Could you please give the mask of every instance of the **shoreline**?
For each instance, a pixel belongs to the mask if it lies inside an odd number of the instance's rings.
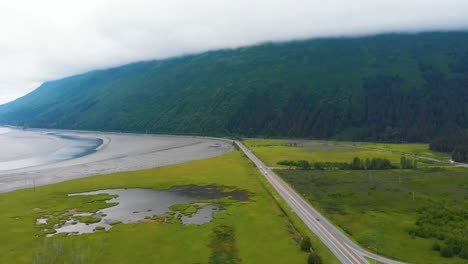
[[[8,129],[7,131],[3,130],[0,134],[0,144],[9,149],[0,153],[0,173],[16,170],[33,168],[39,166],[55,163],[78,158],[95,153],[106,143],[105,137],[84,135],[68,132],[56,132],[40,130],[34,131],[28,131],[16,129]]]
[[[47,137],[47,133],[64,133],[84,137],[97,138],[103,140],[102,144],[96,148],[95,152],[84,156],[59,162],[5,171],[0,171],[0,193],[51,184],[69,180],[103,174],[146,169],[213,157],[225,154],[234,149],[230,140],[216,138],[172,135],[163,135],[105,132],[95,131],[85,131],[54,129],[42,129],[32,128],[24,131],[31,134]]]

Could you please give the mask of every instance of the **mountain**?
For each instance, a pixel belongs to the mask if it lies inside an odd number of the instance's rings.
[[[436,32],[416,34],[390,34],[351,38],[335,38],[265,44],[237,49],[221,50],[163,60],[139,62],[110,69],[95,71],[45,83],[29,94],[12,102],[0,106],[0,123],[32,127],[127,131],[159,133],[212,135],[220,136],[235,135],[249,136],[327,138],[391,141],[427,141],[434,137],[468,128],[468,32]]]

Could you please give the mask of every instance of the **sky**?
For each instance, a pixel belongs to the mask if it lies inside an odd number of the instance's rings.
[[[44,82],[95,69],[106,68],[140,60],[159,59],[222,48],[231,48],[271,41],[284,41],[319,37],[364,35],[389,32],[411,32],[468,29],[468,0],[259,0],[64,0],[0,0],[0,104],[13,100],[31,91]]]

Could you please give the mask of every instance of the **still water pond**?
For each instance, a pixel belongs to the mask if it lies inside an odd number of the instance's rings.
[[[69,196],[106,194],[113,195],[117,195],[117,197],[106,201],[108,203],[118,203],[117,205],[100,210],[95,214],[79,212],[74,212],[63,225],[55,228],[56,233],[72,233],[76,234],[89,233],[94,233],[96,229],[107,230],[111,229],[114,223],[133,223],[152,219],[156,216],[160,219],[164,219],[170,210],[169,206],[180,204],[185,204],[201,200],[209,200],[228,197],[241,201],[248,201],[248,196],[246,192],[238,191],[222,192],[219,187],[207,186],[184,186],[182,187],[177,187],[167,190],[139,189],[112,189],[81,193],[71,194]],[[204,203],[197,205],[197,211],[190,216],[182,215],[181,212],[172,212],[172,216],[177,217],[180,213],[180,219],[183,224],[203,224],[209,222],[216,213],[220,211],[220,205]],[[91,216],[99,220],[94,223],[82,223],[77,219],[81,216]],[[47,219],[38,219],[38,224],[46,223]]]

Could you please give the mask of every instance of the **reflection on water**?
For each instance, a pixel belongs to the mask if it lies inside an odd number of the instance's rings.
[[[58,162],[76,158],[80,157],[94,153],[99,146],[103,144],[103,140],[98,138],[89,138],[66,134],[48,133],[57,136],[61,138],[66,141],[65,147],[61,148],[47,157],[49,162]]]
[[[41,165],[51,163],[59,162],[80,157],[94,153],[99,146],[103,144],[103,140],[98,138],[91,138],[68,134],[50,133],[46,133],[60,138],[64,141],[64,146],[46,156],[40,157],[39,156],[23,159],[0,162],[0,171],[10,170]],[[8,132],[10,130],[6,128],[0,128],[0,134],[4,131]],[[2,151],[7,151],[9,150],[3,149]],[[17,140],[22,140],[19,137]],[[12,138],[13,141],[16,138]]]
[[[181,220],[184,225],[190,224],[194,224],[201,225],[210,222],[211,220],[218,211],[219,213],[219,206],[214,204],[208,204],[200,209],[194,214],[191,216],[182,216]]]
[[[95,214],[76,212],[68,218],[64,225],[55,228],[56,233],[73,233],[77,234],[88,233],[94,233],[96,229],[109,230],[113,224],[118,222],[125,223],[133,223],[138,222],[158,216],[164,217],[170,211],[169,207],[173,205],[190,203],[197,200],[209,200],[228,197],[238,200],[247,201],[248,197],[247,193],[241,191],[221,192],[220,187],[207,186],[203,187],[197,186],[184,186],[161,191],[150,189],[113,189],[90,192],[71,194],[68,196],[107,194],[118,196],[105,202],[110,203],[118,203],[117,205],[100,210]],[[185,216],[179,215],[183,224],[203,224],[209,222],[219,210],[219,206],[211,204],[203,204],[197,212],[190,216]],[[91,216],[100,219],[97,223],[80,223],[76,216]],[[179,211],[175,214],[176,218],[180,213]],[[41,221],[45,221],[41,217]]]

